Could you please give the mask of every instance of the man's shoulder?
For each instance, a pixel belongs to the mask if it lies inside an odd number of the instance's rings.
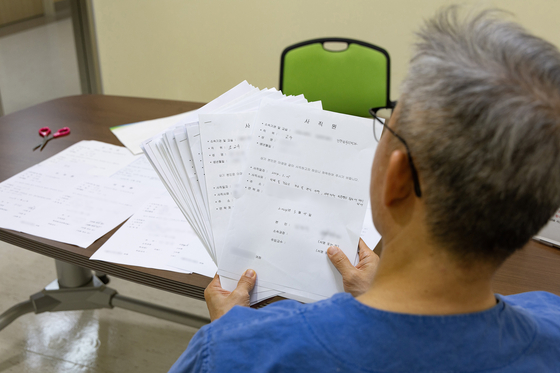
[[[529,315],[534,319],[538,326],[539,336],[546,339],[553,339],[556,343],[560,343],[560,297],[551,293],[540,291],[535,291],[511,295],[502,297],[505,302],[519,311]]]
[[[550,320],[560,326],[560,297],[551,293],[542,291],[536,291],[532,292],[528,292],[505,296],[500,297],[508,304],[531,315],[538,320]]]
[[[530,291],[532,292],[527,292],[510,295],[500,296],[503,299],[509,304],[518,305],[524,307],[536,308],[540,308],[544,306],[560,306],[560,296],[553,294],[549,292],[541,291]]]
[[[560,297],[551,293],[540,291],[516,294],[502,297],[505,303],[509,305],[520,315],[527,315],[534,321],[536,326],[533,340],[530,346],[522,355],[526,356],[525,362],[530,366],[532,371],[556,371],[560,362]]]

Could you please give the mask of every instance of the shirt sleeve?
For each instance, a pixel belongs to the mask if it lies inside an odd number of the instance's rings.
[[[208,340],[210,332],[209,329],[211,325],[207,325],[199,330],[192,338],[187,348],[171,368],[168,373],[200,372],[204,373],[209,371],[209,357]]]

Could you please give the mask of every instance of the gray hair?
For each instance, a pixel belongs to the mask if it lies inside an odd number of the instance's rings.
[[[560,205],[560,52],[551,44],[530,34],[518,24],[501,19],[501,11],[489,10],[462,18],[457,7],[448,7],[426,23],[419,33],[408,76],[402,85],[396,129],[407,141],[419,173],[427,214],[427,223],[432,237],[458,258],[502,260],[525,244],[547,221]]]

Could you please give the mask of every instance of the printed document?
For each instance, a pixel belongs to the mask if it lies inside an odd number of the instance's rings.
[[[236,198],[222,253],[218,263],[218,273],[237,280],[248,267],[257,271],[259,286],[294,294],[312,300],[323,299],[343,290],[340,275],[328,259],[326,251],[331,244],[340,247],[349,258],[354,258],[369,198],[369,181],[375,141],[373,137],[371,120],[324,111],[312,110],[306,107],[271,102],[259,109],[253,130],[253,139],[244,171],[242,185]]]

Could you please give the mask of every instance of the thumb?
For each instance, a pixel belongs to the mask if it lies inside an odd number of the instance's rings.
[[[256,281],[256,274],[254,270],[250,269],[249,269],[245,271],[245,273],[241,277],[235,290],[239,293],[247,293],[247,294],[254,288]]]
[[[363,241],[360,237],[358,246],[359,250],[359,258],[360,262],[362,261],[373,254],[373,250],[370,249],[364,241]]]
[[[330,246],[327,251],[327,255],[333,264],[341,274],[343,277],[355,269],[347,257],[341,249],[335,246]]]

